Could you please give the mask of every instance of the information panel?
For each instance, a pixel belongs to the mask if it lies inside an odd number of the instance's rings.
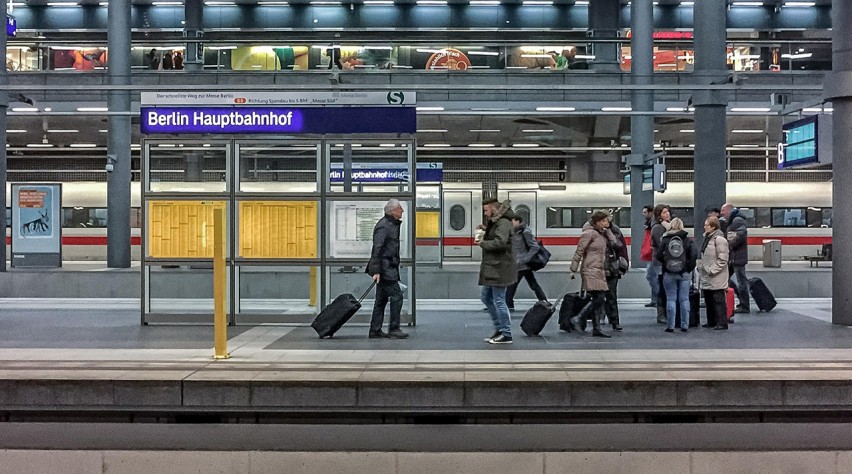
[[[14,183],[12,187],[11,252],[11,267],[61,267],[61,184],[20,184]]]
[[[384,201],[345,201],[345,202],[331,202],[329,225],[330,240],[329,245],[329,253],[332,258],[360,258],[369,259],[372,247],[372,236],[375,225],[384,215]],[[408,202],[401,202],[404,212],[400,232],[401,250],[401,258],[410,257],[408,241],[410,230],[408,226],[408,214],[410,207]]]

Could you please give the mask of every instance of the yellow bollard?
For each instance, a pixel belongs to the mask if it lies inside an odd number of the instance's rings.
[[[314,307],[317,305],[317,267],[311,267],[309,273],[309,306]]]
[[[214,359],[226,359],[231,357],[227,350],[227,319],[225,306],[226,300],[226,238],[225,209],[214,209],[214,261],[213,265],[214,291]]]

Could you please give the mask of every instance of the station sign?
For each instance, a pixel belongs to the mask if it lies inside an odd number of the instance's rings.
[[[361,183],[397,183],[410,181],[410,174],[406,163],[372,163],[368,164],[352,164],[352,182]],[[421,182],[441,182],[443,178],[442,163],[418,163],[416,167],[416,181]],[[345,174],[342,163],[332,163],[329,178],[332,183],[344,182]]]
[[[399,133],[412,134],[416,132],[416,107],[141,107],[140,131],[145,134],[366,134]]]
[[[7,20],[6,24],[7,36],[10,37],[15,37],[17,33],[17,24],[15,18],[7,15]]]
[[[411,91],[363,92],[356,91],[340,92],[280,92],[276,91],[260,92],[230,92],[226,91],[212,92],[177,92],[141,92],[141,106],[297,106],[301,107],[310,106],[334,106],[351,105],[374,106],[411,106],[416,104],[416,92]]]

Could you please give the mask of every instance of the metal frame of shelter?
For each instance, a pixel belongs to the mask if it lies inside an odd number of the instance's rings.
[[[212,259],[212,208],[226,208],[227,236],[227,308],[229,324],[286,323],[305,324],[339,293],[361,294],[370,285],[371,278],[363,272],[369,256],[367,237],[372,238],[372,229],[388,198],[400,199],[406,211],[403,220],[401,279],[408,287],[403,310],[403,323],[416,324],[416,155],[416,144],[412,135],[400,135],[394,139],[365,138],[359,135],[296,137],[223,135],[200,140],[194,136],[175,139],[146,138],[142,140],[141,267],[142,276],[141,323],[209,323],[213,322]],[[380,183],[352,180],[352,169],[389,162],[407,173],[408,180]],[[254,247],[275,248],[297,213],[308,221],[292,235],[304,236],[300,254],[287,255],[287,249],[298,248],[300,242],[286,242],[263,255],[252,254],[246,244],[251,238]],[[266,153],[263,159],[302,163],[292,169],[259,170],[256,161],[247,164],[249,149]],[[259,223],[247,212],[251,206],[267,206],[280,220]],[[341,227],[356,240],[339,241]],[[314,248],[310,245],[310,228],[315,231]],[[353,320],[363,323],[364,315],[359,314]],[[303,178],[310,174],[315,176],[313,183]],[[336,220],[341,216],[347,219],[345,225]]]

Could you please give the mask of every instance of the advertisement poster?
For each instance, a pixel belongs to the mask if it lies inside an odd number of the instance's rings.
[[[11,261],[13,267],[24,267],[28,266],[41,267],[61,266],[61,184],[19,184],[12,184]]]

